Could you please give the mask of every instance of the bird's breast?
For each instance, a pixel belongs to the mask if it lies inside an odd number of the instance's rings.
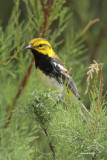
[[[39,77],[40,78],[44,85],[51,89],[63,90],[63,85],[60,83],[53,77],[49,75],[46,75],[43,71],[38,68],[37,69],[37,73]]]

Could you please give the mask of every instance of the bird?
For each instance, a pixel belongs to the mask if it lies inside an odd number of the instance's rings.
[[[81,114],[83,117],[85,121],[89,121],[88,120],[86,116],[87,114],[90,118],[91,114],[90,113],[81,101],[81,99],[76,86],[72,77],[69,73],[67,69],[64,65],[64,64],[57,54],[54,51],[51,46],[51,45],[46,39],[42,38],[35,38],[30,41],[29,44],[25,49],[30,49],[34,57],[35,61],[35,65],[37,72],[38,75],[44,84],[50,88],[59,90],[59,93],[58,98],[61,99],[63,95],[64,85],[64,84],[67,86],[68,90],[71,90],[74,96],[77,97],[78,101],[81,103],[81,107],[82,109]],[[85,115],[84,113],[85,110]]]

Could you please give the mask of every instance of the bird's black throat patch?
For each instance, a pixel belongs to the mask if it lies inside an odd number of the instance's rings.
[[[35,60],[35,64],[36,68],[38,68],[42,71],[48,76],[56,78],[57,81],[59,82],[60,81],[59,78],[60,77],[56,70],[55,69],[52,64],[52,58],[47,55],[43,55],[43,54],[33,49],[31,50],[34,56]]]

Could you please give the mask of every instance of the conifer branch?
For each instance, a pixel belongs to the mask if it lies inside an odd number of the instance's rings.
[[[42,108],[41,110],[41,106],[38,111],[38,107],[36,107],[36,104],[35,106],[33,102],[32,106],[34,109],[34,114],[36,115],[37,119],[38,120],[43,131],[43,132],[48,140],[49,144],[50,152],[51,150],[54,160],[55,158],[55,153],[53,143],[52,143],[50,138],[46,127],[46,123],[45,119],[43,115],[44,114]]]
[[[13,108],[14,108],[15,104],[16,104],[18,99],[23,91],[30,76],[33,65],[34,61],[34,59],[32,56],[32,60],[30,66],[29,66],[27,71],[21,84],[17,93],[15,97],[13,98],[12,103]],[[7,128],[9,124],[13,114],[13,111],[11,111],[9,116],[4,126],[4,128]],[[14,109],[12,109],[12,110],[13,110]]]
[[[12,106],[14,106],[17,102],[18,98],[20,97],[22,92],[23,92],[24,89],[31,74],[32,69],[34,61],[34,60],[33,56],[32,59],[31,63],[28,68],[26,73],[19,87],[19,89],[12,101],[13,102]],[[44,13],[44,19],[45,19],[43,24],[42,25],[42,29],[40,34],[39,37],[44,37],[45,32],[45,28],[47,24],[47,20],[49,16],[51,9],[52,1],[51,0],[49,1],[49,5],[47,9],[46,10],[46,6],[44,0],[41,0],[41,3],[43,7]],[[10,119],[11,121],[12,116],[12,112],[11,110],[10,116],[9,116],[5,125],[5,128],[7,128],[9,124]],[[16,53],[17,53],[16,51],[15,55],[16,57]],[[10,58],[13,59],[13,58],[14,57]],[[9,61],[10,63],[10,60]]]
[[[31,64],[30,64],[26,73],[23,80],[20,85],[19,89],[15,97],[14,97],[12,102],[13,102],[12,106],[16,106],[15,105],[17,101],[24,89],[31,74],[32,69],[34,61],[34,60],[33,56],[32,59]],[[42,24],[41,29],[40,36],[38,37],[44,37],[45,32],[47,24],[47,22],[51,9],[52,2],[53,1],[49,0],[49,4],[47,9],[44,1],[45,0],[41,0],[41,3],[43,7],[44,13],[44,23]],[[52,143],[49,139],[49,136],[47,130],[42,123],[43,129],[43,131],[46,137],[48,138],[49,142],[49,146],[53,156],[54,159],[55,157],[55,153],[54,148]],[[4,128],[7,128],[9,124],[13,114],[13,112],[11,111],[9,116],[4,126]]]
[[[1,66],[2,65],[6,65],[5,66],[9,64],[18,54],[20,52],[24,45],[24,43],[23,43],[20,48],[19,48],[14,52],[13,56],[11,56],[9,60],[6,62],[2,62],[0,61]]]

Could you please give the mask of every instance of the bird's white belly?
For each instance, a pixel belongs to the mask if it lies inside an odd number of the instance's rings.
[[[41,80],[45,85],[46,86],[49,88],[54,89],[61,90],[62,92],[63,88],[63,85],[59,83],[58,82],[55,78],[51,77],[50,77],[46,75],[39,69],[37,69],[37,73]]]

